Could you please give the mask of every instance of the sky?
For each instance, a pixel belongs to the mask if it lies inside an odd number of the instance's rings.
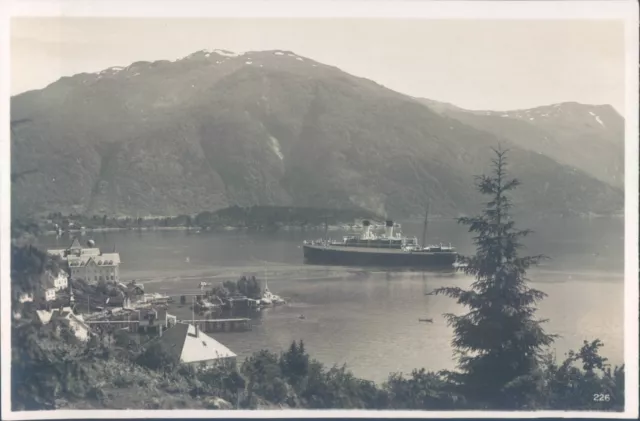
[[[60,78],[82,72],[95,72],[113,66],[125,66],[140,60],[176,59],[202,49],[224,49],[236,52],[282,49],[337,67],[354,75],[369,78],[391,89],[413,96],[448,102],[468,109],[489,110],[512,110],[569,101],[591,104],[610,104],[622,113],[624,109],[624,76],[625,54],[623,21],[610,20],[485,20],[317,19],[248,19],[34,18],[14,18],[11,22],[11,95],[42,88]]]

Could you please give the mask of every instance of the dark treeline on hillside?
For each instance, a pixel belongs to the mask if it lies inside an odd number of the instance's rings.
[[[611,367],[599,353],[602,343],[597,339],[585,342],[582,348],[557,362],[551,348],[556,336],[543,330],[544,320],[535,319],[537,304],[546,295],[529,287],[525,275],[529,266],[534,265],[545,256],[520,256],[519,240],[530,232],[516,229],[511,217],[509,192],[518,186],[519,182],[506,176],[506,152],[497,149],[491,175],[478,178],[477,189],[490,198],[483,212],[477,216],[458,220],[474,234],[476,254],[465,259],[467,273],[476,279],[467,290],[452,287],[436,289],[433,293],[454,298],[469,313],[444,315],[454,331],[452,342],[458,367],[454,370],[429,371],[417,369],[410,374],[392,373],[382,385],[358,378],[346,367],[329,367],[315,360],[302,342],[292,343],[289,349],[276,353],[266,350],[257,351],[239,367],[230,366],[195,369],[177,363],[158,341],[142,343],[140,338],[121,331],[110,337],[94,337],[87,343],[78,342],[68,330],[55,324],[39,325],[31,307],[22,303],[12,293],[12,406],[16,411],[55,408],[150,408],[307,408],[447,410],[536,410],[541,409],[622,411],[624,407],[624,366]],[[49,266],[46,255],[34,247],[13,243],[11,283],[13,292],[35,287]]]
[[[282,226],[315,227],[325,224],[343,224],[352,223],[356,220],[366,218],[382,220],[384,217],[363,209],[335,209],[306,207],[260,206],[244,207],[235,206],[212,212],[201,212],[194,219],[196,225],[202,227],[232,226],[254,228],[275,228]]]
[[[38,222],[31,220],[14,220],[14,232],[21,230],[36,234],[42,231],[68,230],[89,229],[134,229],[167,228],[218,229],[229,227],[261,230],[268,229],[277,229],[281,227],[294,227],[305,228],[318,227],[327,224],[331,225],[352,223],[356,220],[367,218],[383,221],[384,217],[363,209],[329,209],[306,207],[268,206],[258,206],[244,207],[234,206],[214,211],[204,211],[194,215],[182,215],[170,217],[147,217],[143,218],[121,217],[116,218],[105,215],[85,215],[73,214],[65,215],[58,212],[49,214],[44,220]]]

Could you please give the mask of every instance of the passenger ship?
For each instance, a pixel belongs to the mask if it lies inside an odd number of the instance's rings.
[[[340,241],[325,240],[303,241],[303,248],[305,263],[312,264],[353,266],[397,267],[414,268],[452,268],[458,257],[456,249],[450,245],[437,245],[421,246],[418,242],[416,237],[406,237],[401,234],[399,225],[388,219],[385,224],[385,234],[380,236],[372,232],[370,221],[363,221],[361,236],[346,236]],[[423,235],[423,244],[426,233],[427,220],[425,217],[425,229]]]

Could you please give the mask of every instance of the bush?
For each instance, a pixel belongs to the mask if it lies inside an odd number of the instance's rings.
[[[446,376],[440,373],[427,372],[423,369],[419,370],[414,370],[409,378],[405,378],[401,373],[395,373],[390,376],[384,386],[389,395],[389,403],[392,408],[397,409],[418,409],[423,410],[427,409],[434,410],[461,409],[464,405],[464,399],[455,393],[451,384],[447,381]]]
[[[178,361],[175,355],[173,355],[169,349],[162,342],[154,341],[147,347],[145,349],[137,359],[137,363],[152,370],[167,372],[172,372],[178,367]]]

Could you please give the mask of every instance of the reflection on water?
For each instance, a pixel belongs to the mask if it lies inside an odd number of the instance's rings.
[[[168,294],[197,293],[200,280],[220,281],[253,274],[260,279],[268,277],[270,289],[289,300],[290,305],[265,310],[251,332],[217,334],[216,338],[244,357],[261,348],[277,351],[287,348],[292,340],[303,339],[314,357],[327,364],[347,364],[359,376],[382,382],[393,371],[407,372],[420,367],[434,370],[454,367],[450,345],[452,333],[441,315],[446,312],[461,313],[465,311],[450,298],[424,295],[442,285],[468,287],[473,280],[462,274],[399,272],[388,272],[357,268],[323,267],[303,265],[300,244],[303,238],[316,237],[318,233],[283,232],[272,234],[249,234],[236,232],[192,234],[172,231],[96,233],[91,236],[100,247],[108,249],[116,245],[123,261],[121,272],[124,279],[144,279],[148,290]],[[554,220],[529,223],[536,231],[527,241],[527,251],[533,254],[544,253],[552,258],[528,273],[533,285],[549,295],[539,306],[539,318],[549,318],[547,331],[561,335],[554,345],[559,359],[570,349],[578,348],[584,339],[600,338],[606,344],[602,352],[613,363],[622,363],[623,356],[623,221],[597,220]],[[430,242],[453,242],[464,255],[473,252],[473,245],[465,228],[447,220],[430,223]],[[49,247],[64,247],[70,242],[69,238],[43,237],[40,242]],[[404,224],[405,234],[420,233],[420,225]],[[420,323],[419,318],[432,318],[434,323]]]

